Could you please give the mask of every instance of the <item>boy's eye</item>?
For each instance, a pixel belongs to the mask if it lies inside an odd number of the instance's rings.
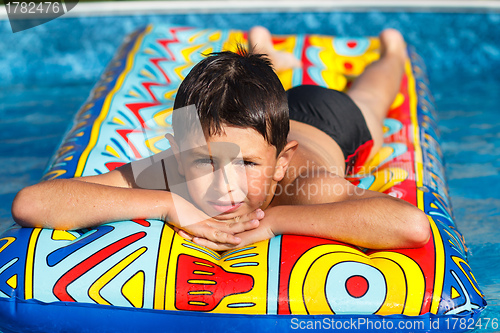
[[[213,164],[213,160],[212,160],[208,158],[204,159],[198,159],[193,162],[197,165],[207,165],[207,164],[211,165]]]
[[[249,161],[241,160],[236,160],[233,162],[237,165],[241,166],[252,167],[257,165],[257,163]]]
[[[217,163],[213,160],[208,158],[199,158],[201,159],[196,159],[194,162],[195,165],[199,167],[209,166],[209,165],[213,167]],[[243,167],[253,167],[257,165],[257,163],[250,161],[248,161],[237,159],[233,161],[233,165]]]

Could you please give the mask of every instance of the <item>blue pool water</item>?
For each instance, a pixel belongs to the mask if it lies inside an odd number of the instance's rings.
[[[37,182],[63,135],[72,116],[83,102],[105,66],[111,58],[125,35],[142,25],[159,22],[193,26],[247,29],[257,22],[268,27],[275,33],[321,33],[347,36],[374,35],[386,27],[398,28],[425,59],[440,120],[439,124],[451,196],[457,225],[464,235],[470,250],[470,264],[489,304],[482,317],[500,320],[500,229],[500,168],[500,109],[500,36],[500,13],[447,13],[317,12],[305,13],[204,14],[68,18],[61,18],[30,30],[13,34],[7,21],[0,21],[0,200],[0,232],[11,223],[10,206],[16,192],[23,187]],[[476,332],[496,332],[490,323],[488,327],[477,328]]]

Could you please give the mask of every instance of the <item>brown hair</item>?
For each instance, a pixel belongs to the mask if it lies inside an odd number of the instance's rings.
[[[174,104],[174,110],[194,104],[205,135],[222,134],[222,125],[230,125],[245,128],[252,128],[261,134],[268,143],[276,147],[278,155],[286,144],[289,128],[288,104],[284,89],[269,60],[265,55],[249,53],[241,49],[238,53],[228,52],[213,53],[194,66],[179,87]],[[182,140],[175,128],[183,123],[175,112],[172,119],[176,141]],[[188,131],[179,131],[184,133]]]

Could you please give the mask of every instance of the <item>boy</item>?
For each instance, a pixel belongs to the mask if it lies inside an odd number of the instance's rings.
[[[240,55],[227,52],[208,57],[195,66],[179,87],[173,109],[193,107],[201,128],[197,134],[174,113],[174,135],[166,134],[172,148],[169,166],[151,166],[145,173],[177,174],[176,179],[166,177],[164,191],[139,188],[133,164],[128,164],[106,174],[76,179],[46,181],[22,190],[15,198],[12,210],[14,220],[22,226],[73,229],[92,227],[106,222],[142,218],[161,219],[167,222],[182,236],[215,250],[225,250],[243,246],[281,234],[297,234],[329,238],[371,249],[422,247],[430,237],[429,225],[426,215],[413,205],[381,193],[358,189],[343,178],[347,169],[373,156],[382,143],[382,122],[398,91],[406,57],[405,42],[396,30],[385,30],[380,35],[382,50],[381,59],[369,66],[353,85],[347,95],[333,90],[310,86],[295,87],[286,93],[267,59],[254,53]],[[266,53],[277,69],[298,65],[297,60],[289,55],[274,52],[268,30],[257,26],[249,32],[249,42],[255,51]],[[186,188],[183,194],[170,189],[180,184]]]

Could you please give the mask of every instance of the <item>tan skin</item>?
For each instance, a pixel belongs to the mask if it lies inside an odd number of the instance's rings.
[[[138,189],[135,183],[130,164],[103,175],[64,180],[47,181],[24,189],[16,196],[12,210],[15,221],[23,226],[74,229],[96,226],[103,223],[138,218],[161,219],[168,222],[179,234],[201,245],[220,251],[240,247],[281,234],[297,234],[329,238],[367,248],[380,249],[420,247],[430,238],[429,223],[424,213],[410,204],[381,193],[359,189],[344,179],[344,157],[337,143],[323,132],[307,124],[291,121],[288,143],[277,156],[275,147],[266,142],[260,134],[252,129],[224,126],[222,134],[206,138],[206,152],[200,151],[196,156],[185,153],[172,136],[167,136],[177,161],[179,173],[189,179],[195,173],[207,166],[199,156],[208,155],[213,143],[229,142],[239,146],[242,152],[241,163],[231,163],[208,176],[196,178],[191,184],[189,202],[168,191]],[[399,33],[393,30],[386,30],[380,35],[383,49],[381,60],[369,66],[348,93],[362,111],[375,143],[375,147],[380,147],[382,142],[382,121],[398,91],[406,57],[404,41]],[[248,34],[255,51],[268,53],[277,68],[299,65],[287,56],[276,54],[268,48],[270,35],[264,28],[256,27]],[[238,207],[232,211],[215,215],[209,211],[214,200],[223,203],[238,197]],[[236,181],[222,182],[223,169],[225,176],[245,171],[247,192],[245,196],[240,195],[240,185]],[[183,213],[183,218],[193,222],[183,223],[178,211]],[[216,164],[221,156],[213,156]]]

